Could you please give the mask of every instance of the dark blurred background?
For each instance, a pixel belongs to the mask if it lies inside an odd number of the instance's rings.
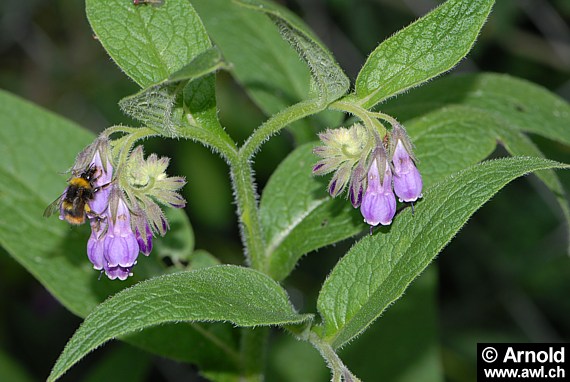
[[[438,293],[437,334],[440,341],[438,352],[446,381],[475,381],[475,343],[489,341],[538,342],[567,341],[570,334],[570,261],[566,253],[567,243],[566,230],[553,198],[533,176],[515,181],[478,212],[437,260]],[[113,63],[93,36],[85,16],[83,2],[58,0],[1,0],[0,5],[0,87],[64,116],[95,132],[118,123],[132,124],[118,109],[117,101],[139,89]],[[506,73],[532,81],[568,100],[570,96],[570,0],[499,0],[473,51],[454,72],[492,71]],[[80,321],[56,302],[33,277],[0,249],[0,367],[17,367],[24,380],[44,380],[55,359]],[[438,4],[432,0],[299,0],[281,2],[302,16],[334,53],[351,78],[355,78],[367,55],[378,43]],[[196,247],[208,250],[226,262],[241,263],[240,244],[226,165],[208,150],[190,142],[168,141],[149,141],[148,146],[154,151],[174,157],[170,173],[185,175],[189,180],[184,193],[189,202],[187,210],[196,234]],[[218,98],[220,117],[232,136],[240,143],[265,117],[227,73],[218,75]],[[286,284],[293,294],[304,292],[305,308],[312,309],[320,285],[349,242],[305,257]],[[140,365],[129,365],[122,380],[174,381],[197,380],[191,367],[155,357],[140,354]],[[257,178],[262,187],[276,166],[293,147],[292,140],[285,132],[263,147],[256,165]],[[120,357],[124,345],[113,343],[89,356],[66,380],[81,380],[90,367],[105,357]],[[531,137],[550,158],[570,163],[570,148],[539,137]],[[325,366],[316,366],[306,373],[308,381],[327,381]],[[565,187],[570,188],[570,177],[561,173]]]

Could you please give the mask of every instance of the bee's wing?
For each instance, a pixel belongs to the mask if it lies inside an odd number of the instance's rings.
[[[59,211],[62,200],[65,194],[65,193],[61,195],[49,205],[48,205],[43,214],[44,217],[49,217],[54,213]]]

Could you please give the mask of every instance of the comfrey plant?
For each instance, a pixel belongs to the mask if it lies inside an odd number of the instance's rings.
[[[412,89],[452,69],[470,50],[491,11],[493,0],[449,0],[383,42],[368,56],[353,85],[329,51],[295,14],[267,0],[166,0],[158,1],[86,0],[87,16],[97,40],[126,75],[142,88],[138,93],[121,100],[118,106],[141,126],[112,126],[95,139],[77,126],[1,92],[0,113],[8,126],[20,126],[28,116],[35,116],[23,130],[69,142],[63,149],[56,139],[39,139],[32,180],[45,173],[42,195],[31,191],[28,203],[21,203],[22,194],[10,193],[0,202],[9,217],[17,206],[29,206],[29,218],[17,220],[44,243],[40,248],[17,234],[0,236],[2,246],[37,278],[68,309],[85,319],[53,367],[48,381],[55,381],[89,352],[116,338],[160,355],[195,364],[202,376],[213,381],[310,381],[307,374],[317,349],[330,371],[332,381],[358,381],[357,372],[340,358],[337,351],[359,336],[373,336],[365,332],[428,266],[480,206],[513,179],[533,171],[555,195],[567,220],[570,210],[555,169],[569,166],[546,159],[525,133],[530,132],[569,144],[570,108],[566,102],[533,84],[499,74],[477,74],[445,77],[416,90]],[[194,249],[190,223],[182,210],[187,204],[180,193],[186,179],[166,175],[169,159],[145,154],[137,142],[149,137],[196,141],[222,157],[229,168],[242,244],[243,265],[223,265],[217,255]],[[394,352],[390,340],[374,341],[374,351],[358,354],[371,358],[373,380],[391,380],[383,366],[397,361],[400,352],[416,374],[441,379],[438,357],[427,351],[438,347],[421,336],[408,336],[430,320],[430,300],[409,292],[404,319],[378,322],[406,351]],[[268,117],[241,145],[219,121],[215,78],[220,69],[229,73]],[[327,275],[316,298],[295,298],[295,307],[282,284],[304,255],[347,239],[355,242]],[[297,146],[273,173],[262,190],[257,186],[252,165],[263,144],[286,128],[294,138]],[[57,221],[36,223],[39,200],[61,191],[62,181],[52,175],[78,153],[69,184],[57,206],[62,218],[74,224],[89,222],[91,234]],[[280,327],[274,334],[287,341],[285,372],[266,375],[267,354],[280,341],[268,341],[270,327]],[[28,174],[21,164],[8,155],[2,158],[8,169],[0,174]],[[511,157],[485,161],[500,141]],[[116,281],[98,280],[87,261],[76,256],[86,252],[93,267]],[[181,261],[159,262],[175,252],[166,241],[174,240]],[[5,135],[16,146],[16,133]],[[426,275],[419,284],[436,282]],[[305,296],[301,286],[294,296]]]

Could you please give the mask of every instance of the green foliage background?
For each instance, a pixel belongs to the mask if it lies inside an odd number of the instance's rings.
[[[393,380],[417,380],[414,373],[429,363],[437,375],[440,368],[449,381],[474,381],[475,343],[489,341],[568,341],[570,334],[570,301],[566,298],[570,285],[570,265],[566,253],[567,233],[553,198],[534,176],[516,180],[477,213],[436,262],[372,328],[345,348],[341,355],[353,372],[364,380],[374,381],[377,368],[387,369]],[[96,132],[114,123],[132,123],[119,111],[118,100],[137,91],[138,87],[118,70],[94,38],[87,22],[82,2],[35,0],[5,0],[0,3],[0,87],[64,116]],[[454,72],[496,71],[531,80],[570,100],[570,55],[555,48],[554,42],[570,46],[569,26],[562,21],[570,18],[570,4],[565,0],[537,1],[498,1],[474,49]],[[35,279],[0,249],[0,381],[4,371],[13,380],[43,380],[80,320],[58,304]],[[379,42],[434,6],[436,1],[362,0],[282,1],[304,18],[326,44],[353,81],[368,54]],[[187,210],[195,232],[196,247],[218,254],[224,262],[241,264],[242,257],[226,164],[201,146],[185,141],[148,141],[148,149],[175,157],[170,172],[183,174],[190,180],[184,191],[189,203]],[[144,354],[136,348],[118,342],[106,345],[64,376],[64,381],[97,379],[100,374],[109,380],[171,381],[195,379],[193,367]],[[330,376],[316,350],[289,337],[274,335],[268,381],[326,381]],[[350,246],[350,241],[305,257],[285,284],[297,308],[314,307],[318,288],[337,260]],[[223,71],[218,77],[217,93],[221,120],[239,143],[265,118],[235,82]],[[268,142],[257,156],[255,171],[261,187],[294,145],[308,138],[284,133]],[[569,148],[532,135],[533,140],[549,158],[569,163]],[[407,336],[394,337],[388,328],[412,328]],[[417,357],[407,352],[419,344],[429,349]],[[128,362],[130,372],[120,376],[115,370]],[[569,190],[570,178],[566,172],[557,173]],[[543,23],[547,13],[563,23]],[[312,121],[320,129],[323,121]],[[296,366],[297,359],[303,359],[302,366]]]

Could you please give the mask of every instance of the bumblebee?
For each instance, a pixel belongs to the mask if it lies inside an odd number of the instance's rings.
[[[106,186],[96,187],[93,185],[99,176],[95,176],[98,167],[92,165],[77,176],[73,177],[68,180],[68,187],[64,193],[47,207],[42,216],[49,217],[55,212],[59,210],[66,221],[73,225],[79,225],[85,222],[86,216],[91,215],[99,216],[90,209],[88,202],[93,200],[95,195],[98,190]]]

